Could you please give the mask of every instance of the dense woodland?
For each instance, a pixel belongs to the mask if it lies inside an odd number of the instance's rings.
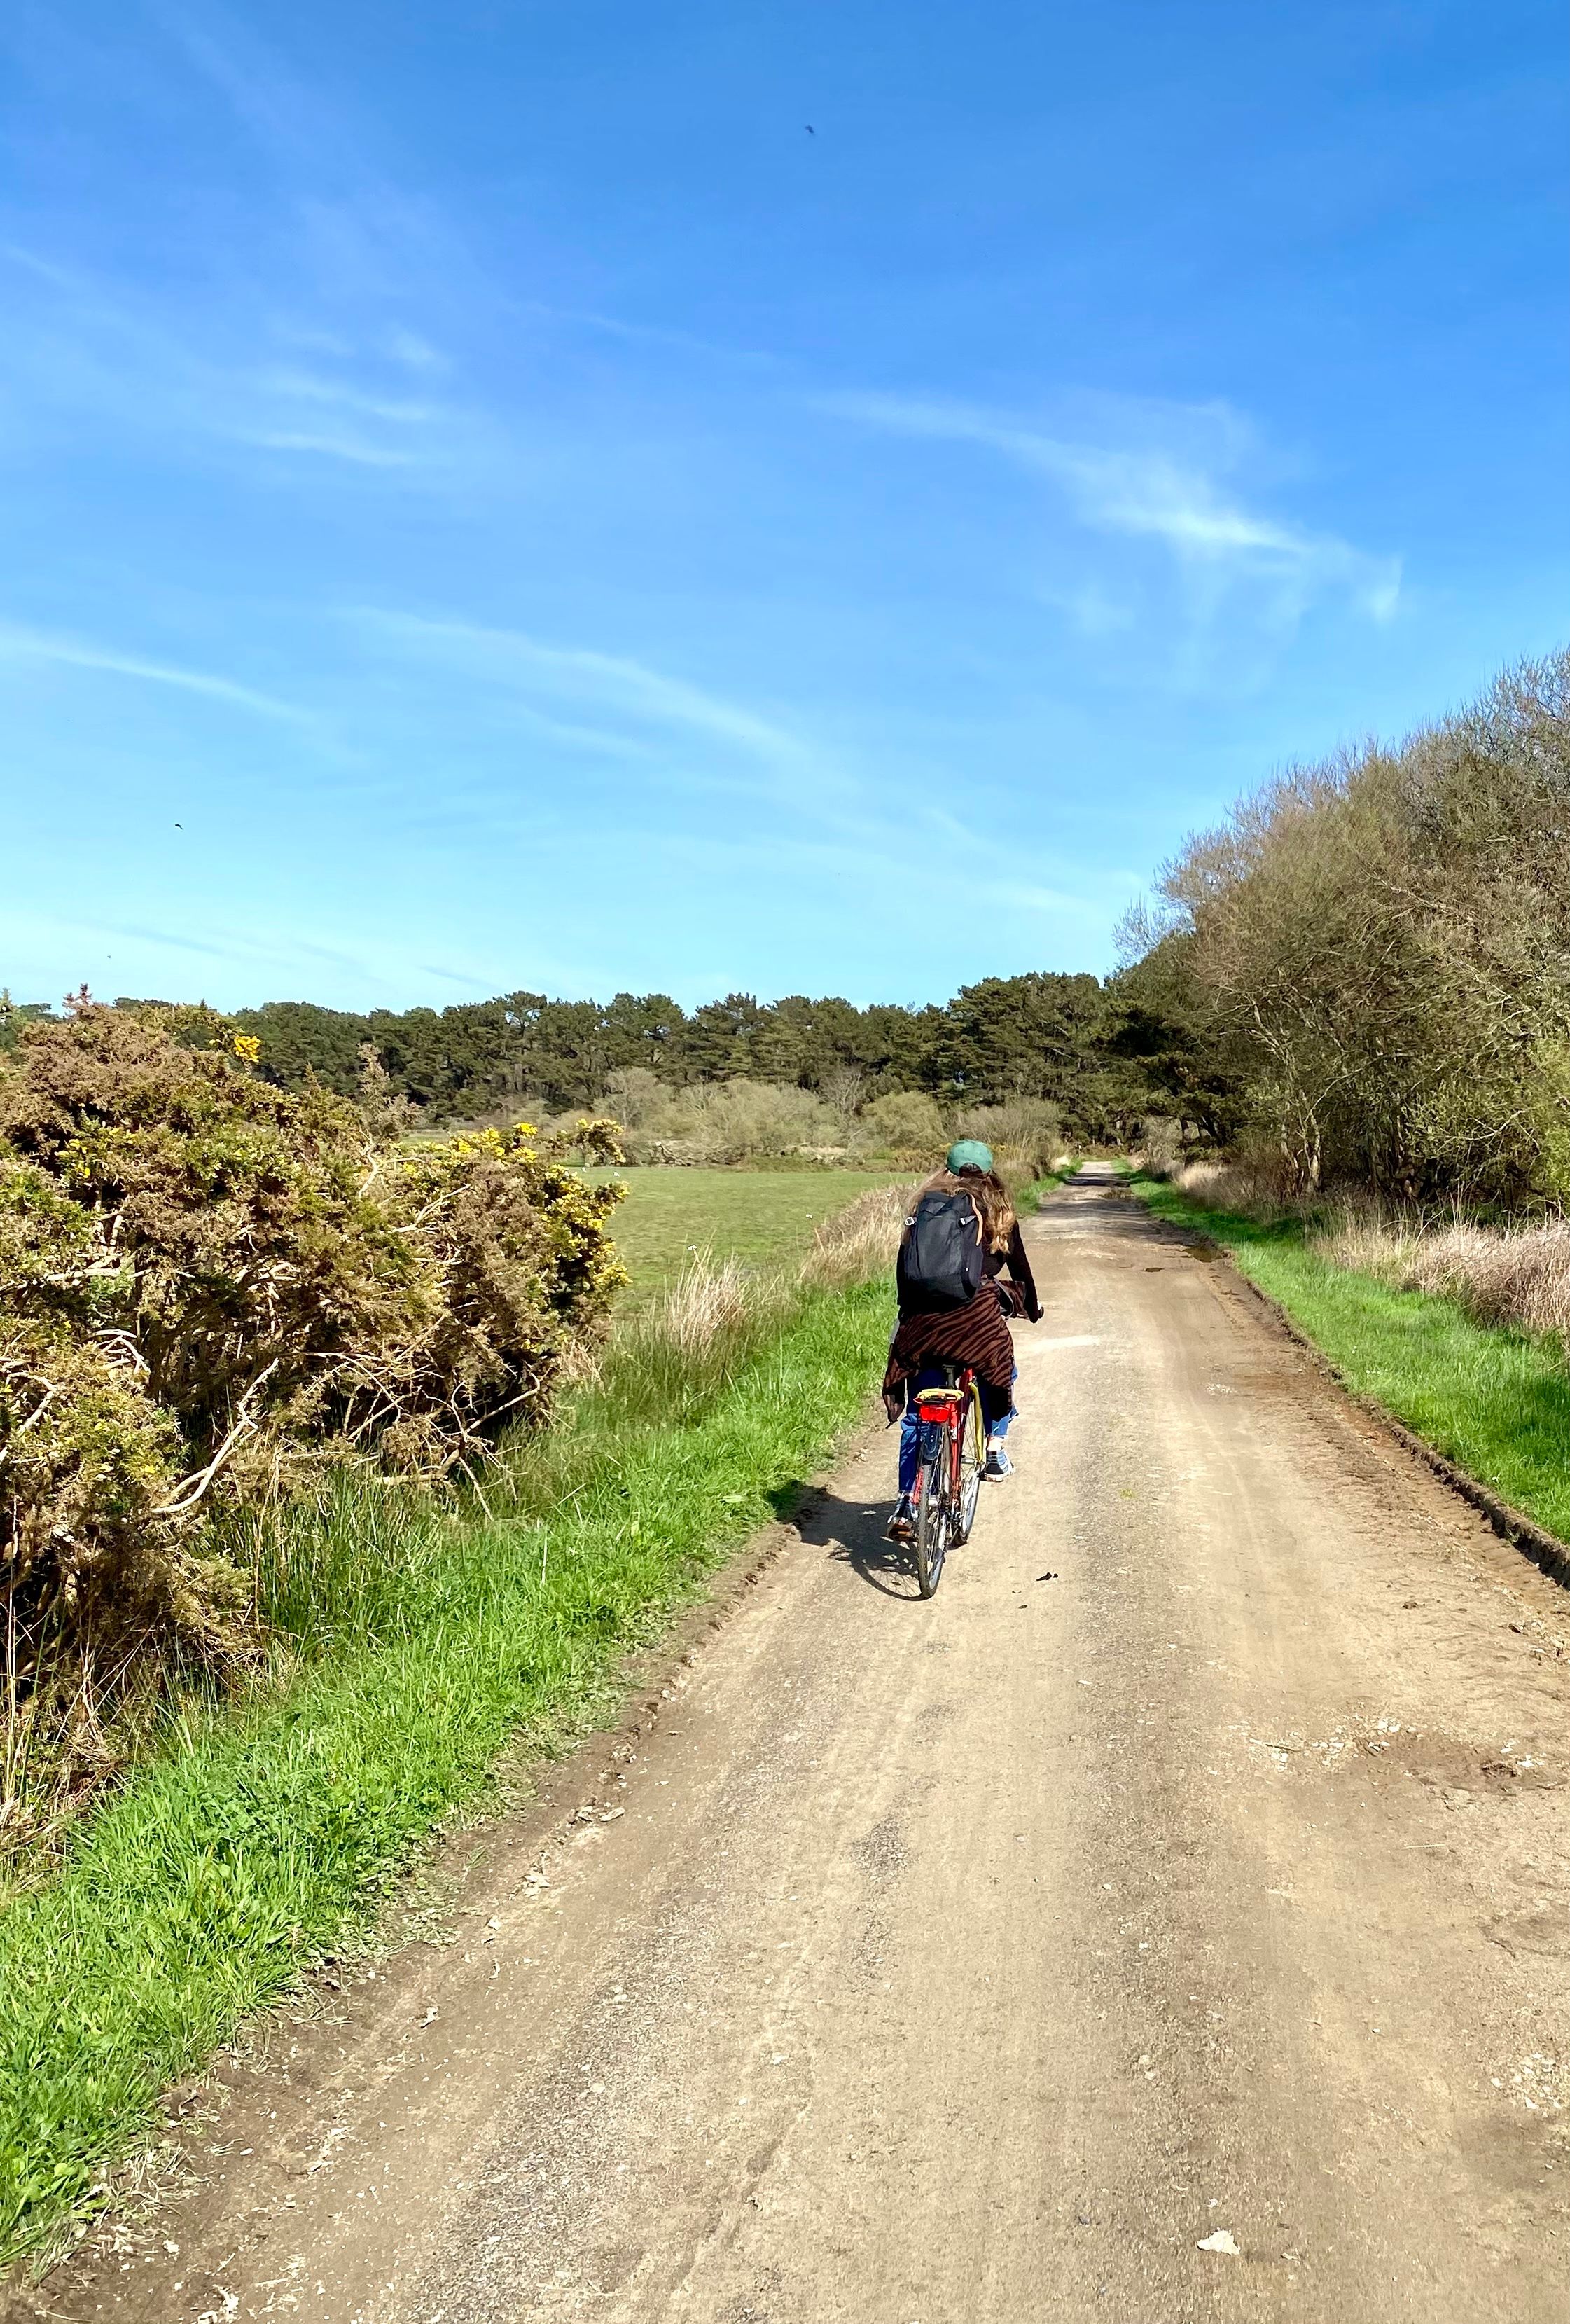
[[[616,1096],[619,1077],[641,1068],[675,1088],[740,1078],[799,1086],[854,1102],[908,1090],[981,1103],[1009,1095],[1051,1096],[1079,1116],[1100,1118],[1134,1098],[1108,1082],[1108,1007],[1096,977],[1044,974],[982,981],[941,1007],[855,1006],[841,999],[791,996],[768,1003],[738,992],[686,1012],[668,995],[617,994],[609,1003],[556,1001],[521,991],[482,1003],[359,1017],[295,1003],[273,1003],[238,1018],[261,1041],[264,1070],[292,1085],[310,1068],[335,1088],[353,1089],[363,1044],[373,1043],[396,1089],[434,1117],[481,1112],[526,1100],[546,1110],[602,1106]]]
[[[924,1092],[946,1106],[991,1104],[1016,1097],[1050,1098],[1079,1136],[1116,1139],[1151,1102],[1140,1047],[1152,1038],[1145,1018],[1093,976],[1043,973],[981,980],[942,1006],[857,1008],[844,1000],[791,996],[770,1003],[736,993],[686,1012],[670,996],[619,994],[608,1003],[555,1001],[526,991],[446,1009],[356,1014],[290,1001],[235,1012],[233,1021],[260,1043],[260,1071],[280,1087],[301,1089],[310,1076],[345,1097],[363,1092],[366,1047],[374,1048],[392,1097],[405,1099],[433,1122],[477,1119],[510,1111],[615,1110],[628,1075],[651,1073],[673,1091],[743,1079],[813,1090],[846,1112],[896,1092]]]

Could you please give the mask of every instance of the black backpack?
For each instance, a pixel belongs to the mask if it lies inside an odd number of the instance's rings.
[[[896,1275],[901,1314],[932,1313],[964,1305],[976,1296],[985,1278],[985,1257],[977,1207],[969,1194],[934,1189],[923,1194],[906,1225],[898,1257]]]

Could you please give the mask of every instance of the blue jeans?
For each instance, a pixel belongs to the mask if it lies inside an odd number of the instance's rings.
[[[944,1368],[941,1362],[925,1366],[907,1383],[906,1406],[902,1420],[899,1455],[898,1489],[901,1496],[909,1496],[914,1489],[920,1463],[921,1424],[914,1410],[918,1391],[943,1384]],[[978,1381],[984,1419],[989,1440],[1002,1440],[1015,1416],[1011,1391],[1005,1396]],[[1017,1364],[1012,1377],[1017,1379]]]

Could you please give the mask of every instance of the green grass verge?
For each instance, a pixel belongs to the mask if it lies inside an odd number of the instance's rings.
[[[1352,1390],[1373,1400],[1463,1470],[1559,1539],[1570,1541],[1570,1379],[1556,1346],[1547,1339],[1478,1323],[1454,1300],[1391,1287],[1374,1277],[1333,1265],[1312,1249],[1297,1222],[1267,1224],[1194,1205],[1168,1185],[1134,1176],[1130,1186],[1158,1217],[1203,1233],[1227,1250],[1244,1274],[1274,1299],[1330,1361]]]
[[[583,1173],[593,1183],[617,1179],[628,1186],[627,1199],[611,1222],[613,1239],[632,1279],[630,1297],[635,1302],[649,1298],[675,1277],[697,1250],[709,1250],[717,1262],[734,1256],[751,1265],[797,1257],[807,1250],[815,1228],[868,1187],[889,1183],[890,1172],[825,1168],[790,1170],[626,1167]]]
[[[579,1450],[570,1494],[544,1515],[452,1529],[411,1580],[405,1542],[391,1629],[309,1665],[281,1702],[187,1722],[177,1750],[143,1770],[73,1838],[60,1876],[0,1914],[0,2261],[38,2246],[83,2201],[105,2165],[132,2150],[157,2121],[159,2093],[204,2062],[245,2015],[286,1988],[301,1967],[367,1918],[413,1847],[445,1813],[483,1792],[499,1755],[516,1738],[542,1752],[581,1732],[617,1700],[625,1651],[653,1636],[718,1560],[773,1511],[860,1411],[887,1342],[888,1288],[881,1283],[847,1293],[809,1295],[700,1411],[638,1420]]]
[[[1050,1171],[1018,1191],[1016,1207],[1026,1213],[1039,1206],[1042,1199],[1072,1179],[1077,1173],[1078,1164],[1071,1161],[1060,1170]]]

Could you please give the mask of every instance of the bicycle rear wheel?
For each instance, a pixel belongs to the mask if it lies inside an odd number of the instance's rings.
[[[922,1599],[932,1599],[939,1585],[949,1543],[950,1513],[948,1493],[949,1442],[947,1427],[930,1424],[923,1431],[924,1442],[918,1480],[915,1548],[916,1572]]]
[[[979,1388],[973,1381],[960,1417],[959,1474],[959,1501],[952,1545],[961,1546],[969,1539],[975,1519],[983,1470],[987,1455],[987,1433],[983,1417]]]

